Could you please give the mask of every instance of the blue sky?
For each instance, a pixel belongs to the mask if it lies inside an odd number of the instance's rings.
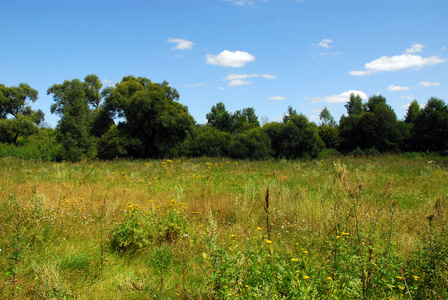
[[[89,74],[97,74],[105,87],[119,82],[123,76],[130,75],[147,77],[154,82],[167,81],[181,93],[179,102],[185,105],[198,123],[206,123],[206,115],[216,103],[223,102],[230,112],[252,106],[262,121],[279,121],[289,105],[319,124],[318,113],[326,106],[337,120],[346,112],[344,105],[352,91],[366,97],[379,93],[386,97],[400,120],[406,113],[406,107],[414,98],[422,105],[432,96],[448,101],[448,0],[189,0],[102,1],[66,0],[0,0],[2,15],[0,19],[0,82],[11,87],[24,81],[39,91],[39,100],[32,106],[44,110],[46,123],[54,127],[59,119],[48,111],[54,99],[45,93],[51,85],[76,78],[82,79]]]

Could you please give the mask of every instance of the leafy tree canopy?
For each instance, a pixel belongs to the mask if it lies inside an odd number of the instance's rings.
[[[10,143],[16,144],[19,136],[29,136],[37,131],[37,127],[44,119],[44,113],[40,110],[33,110],[28,103],[30,101],[35,102],[38,98],[38,92],[27,84],[22,83],[18,86],[8,87],[0,83],[0,141]]]
[[[177,102],[179,95],[176,89],[171,88],[165,80],[162,84],[152,82],[148,79],[143,77],[126,76],[115,87],[105,99],[104,109],[109,112],[112,118],[119,118],[118,129],[132,140],[136,141],[128,152],[137,157],[157,157],[168,153],[170,149],[183,142],[194,125],[194,120],[188,112],[188,108]]]

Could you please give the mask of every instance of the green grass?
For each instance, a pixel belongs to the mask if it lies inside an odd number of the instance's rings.
[[[258,162],[208,158],[139,161],[121,160],[106,162],[54,163],[5,158],[0,160],[0,271],[0,295],[4,298],[29,299],[337,299],[448,299],[448,171],[446,159],[421,155],[408,156],[342,157],[308,161],[268,161]],[[269,208],[266,209],[266,194],[269,187]],[[267,213],[270,226],[267,230]]]

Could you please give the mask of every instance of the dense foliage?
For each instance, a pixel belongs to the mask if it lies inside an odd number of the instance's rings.
[[[34,111],[26,102],[38,100],[38,92],[22,82],[19,86],[7,87],[0,83],[0,156],[12,156],[36,159],[79,161],[84,159],[149,158],[188,156],[226,157],[252,159],[284,158],[289,159],[317,157],[323,153],[362,154],[373,154],[387,152],[431,152],[446,155],[448,150],[448,106],[443,100],[431,97],[422,109],[416,101],[411,102],[404,120],[399,120],[384,96],[374,94],[365,104],[359,95],[352,94],[346,105],[347,115],[343,115],[338,124],[326,107],[319,114],[321,125],[311,122],[294,108],[288,107],[282,122],[271,122],[261,126],[254,109],[250,107],[230,113],[222,102],[217,103],[206,116],[207,125],[196,125],[186,106],[179,103],[179,93],[166,82],[155,83],[144,77],[125,76],[115,87],[103,87],[97,76],[92,74],[85,77],[83,81],[75,79],[51,86],[46,93],[53,95],[54,101],[51,107],[51,112],[60,116],[56,129],[42,128],[43,115],[42,111]]]

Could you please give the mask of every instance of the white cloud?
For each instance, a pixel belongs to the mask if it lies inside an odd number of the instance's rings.
[[[411,68],[421,68],[426,65],[433,65],[445,62],[445,60],[435,56],[425,58],[418,55],[406,54],[389,57],[384,56],[365,65],[367,70],[376,71],[385,71],[392,72],[404,69]]]
[[[203,86],[206,84],[204,83],[198,83],[194,84],[188,84],[185,86],[190,87],[198,87]]]
[[[350,71],[350,74],[354,76],[360,76],[369,75],[378,72],[393,72],[406,69],[412,68],[419,69],[425,66],[434,65],[446,62],[446,59],[443,59],[437,56],[423,57],[419,55],[411,54],[409,53],[421,52],[424,46],[420,44],[414,44],[411,48],[407,49],[405,54],[397,55],[389,57],[387,56],[383,56],[364,65],[365,70],[361,71]]]
[[[360,76],[369,75],[375,72],[371,71],[350,71],[349,74],[353,76]]]
[[[251,6],[255,4],[255,2],[268,2],[268,0],[222,0],[225,2],[230,2],[235,5],[240,6]]]
[[[391,85],[390,84],[387,88],[388,91],[401,91],[408,90],[412,89],[410,87],[406,87]]]
[[[248,85],[252,83],[253,82],[243,80],[241,79],[234,79],[236,80],[231,80],[228,85],[228,86],[232,87],[230,86],[237,86]]]
[[[318,46],[323,48],[328,49],[332,47],[330,44],[330,43],[334,42],[330,39],[323,39],[318,45]]]
[[[272,96],[274,97],[270,97],[267,99],[272,100],[278,101],[285,100],[288,98],[281,96]]]
[[[422,52],[424,47],[426,47],[422,44],[416,43],[414,43],[411,48],[406,49],[406,53],[413,53]]]
[[[240,74],[232,73],[234,74],[230,74],[222,80],[229,81],[228,87],[235,86],[249,85],[253,82],[245,80],[245,79],[257,77],[262,77],[268,79],[275,79],[276,77],[275,75],[267,74]]]
[[[416,98],[412,96],[411,96],[400,96],[400,98],[405,99],[412,100]]]
[[[104,79],[101,82],[104,86],[109,87],[113,87],[115,86],[115,82],[114,80]]]
[[[240,74],[232,73],[234,74],[230,74],[223,79],[225,80],[229,80],[242,79],[246,79],[252,77],[262,77],[268,79],[275,79],[276,77],[275,75],[267,74]]]
[[[423,87],[439,86],[441,84],[438,82],[428,82],[423,81],[419,82],[419,85]]]
[[[237,51],[233,52],[231,51],[225,50],[217,55],[212,55],[210,54],[206,55],[206,63],[219,66],[226,67],[232,67],[237,68],[242,67],[246,64],[255,60],[255,56],[247,52],[241,51]]]
[[[267,74],[262,74],[261,76],[267,79],[276,79],[277,77],[275,75]]]
[[[184,39],[176,38],[168,38],[167,41],[171,43],[175,43],[177,44],[176,46],[171,48],[171,49],[176,50],[187,50],[192,48],[195,44],[192,42]]]
[[[335,103],[345,103],[349,101],[350,97],[351,94],[358,95],[363,99],[368,99],[368,96],[364,92],[356,90],[350,90],[340,94],[322,97],[314,97],[310,99],[312,99],[312,103],[320,102]]]

